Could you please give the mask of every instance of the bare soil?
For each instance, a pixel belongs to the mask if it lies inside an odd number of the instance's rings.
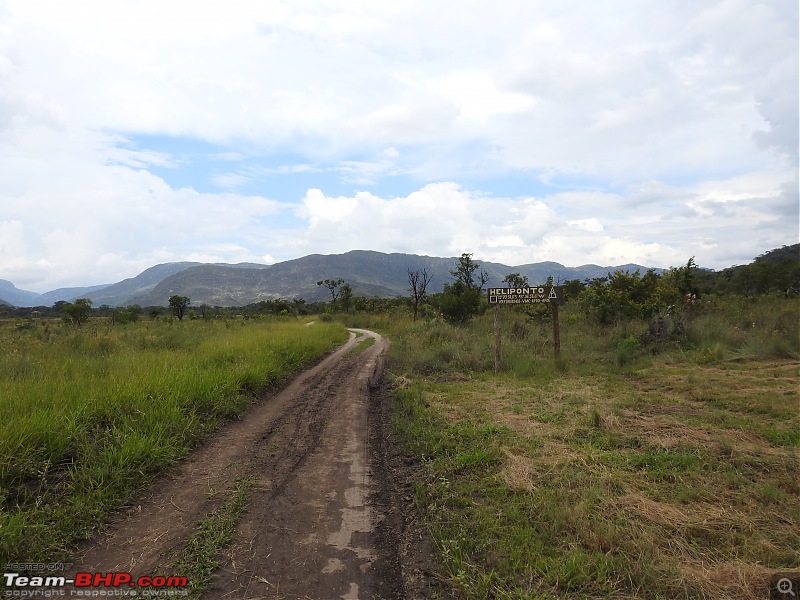
[[[237,524],[234,540],[222,549],[216,571],[202,597],[238,599],[387,599],[440,597],[445,594],[434,574],[436,562],[423,528],[415,516],[411,487],[416,465],[401,453],[390,429],[390,396],[382,374],[388,341],[371,331],[351,330],[351,340],[313,367],[295,377],[283,389],[263,396],[240,420],[231,423],[156,482],[147,493],[119,515],[98,536],[79,551],[72,564],[76,571],[130,571],[136,576],[160,574],[175,575],[175,563],[198,523],[228,499],[238,480],[254,481],[247,509]],[[365,337],[375,338],[375,344],[359,352],[350,352]]]

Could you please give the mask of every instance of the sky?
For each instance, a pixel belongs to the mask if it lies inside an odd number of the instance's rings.
[[[717,269],[748,262],[763,251],[798,242],[798,4],[796,0],[588,0],[398,1],[248,0],[0,0],[0,277],[31,291],[117,282],[158,263],[178,261],[274,263],[316,253],[331,254],[357,249],[448,257],[470,252],[476,260],[518,265],[548,260],[566,264],[681,266],[692,256],[700,266]]]

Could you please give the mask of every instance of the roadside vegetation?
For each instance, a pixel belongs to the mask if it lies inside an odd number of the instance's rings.
[[[531,325],[504,314],[503,371],[494,375],[491,319],[484,316],[463,329],[440,323],[423,326],[388,324],[396,400],[396,426],[423,466],[424,477],[417,486],[416,501],[438,547],[444,576],[468,598],[763,598],[772,572],[800,568],[800,490],[797,334],[784,330],[785,339],[772,328],[798,321],[796,305],[783,310],[743,332],[720,315],[703,315],[681,343],[657,348],[638,342],[635,331],[646,331],[647,322],[628,322],[624,327],[603,331],[574,315],[562,329],[562,359],[553,359],[546,324]],[[769,301],[750,308],[781,310]]]
[[[441,576],[465,598],[663,598],[754,599],[766,597],[771,574],[800,568],[800,398],[800,303],[786,271],[797,273],[797,263],[764,269],[783,277],[761,280],[769,289],[753,287],[755,268],[725,274],[715,292],[703,293],[697,288],[715,284],[690,263],[665,275],[621,273],[573,287],[561,309],[561,355],[554,358],[549,307],[501,307],[502,360],[500,373],[494,374],[494,319],[487,306],[473,308],[469,319],[449,319],[425,306],[416,321],[407,313],[351,316],[348,323],[379,330],[391,339],[389,369],[395,396],[395,426],[421,467],[414,500],[439,552]]]
[[[52,562],[68,555],[68,545],[88,536],[110,511],[120,506],[157,473],[171,465],[226,420],[238,416],[261,390],[277,384],[348,338],[340,323],[317,323],[313,328],[294,318],[240,319],[179,321],[163,320],[112,325],[109,319],[88,318],[77,328],[70,316],[69,323],[51,319],[8,320],[0,323],[0,342],[5,351],[0,358],[0,393],[4,417],[0,425],[0,562]]]
[[[260,389],[277,383],[346,338],[344,325],[375,329],[390,338],[389,375],[394,405],[394,426],[420,467],[413,498],[438,552],[440,577],[465,598],[755,599],[765,597],[770,576],[780,570],[800,570],[800,325],[800,245],[768,252],[750,264],[714,273],[699,269],[693,260],[664,273],[616,272],[589,281],[529,282],[517,273],[492,283],[469,253],[457,260],[442,293],[428,295],[429,273],[408,270],[410,298],[355,298],[344,279],[321,280],[332,296],[328,304],[274,299],[239,308],[193,307],[183,296],[170,303],[173,319],[159,307],[95,308],[78,300],[0,323],[0,393],[6,418],[0,428],[0,560],[52,562],[107,515],[226,420],[240,414]],[[486,300],[485,286],[522,286],[563,284],[565,302],[560,308],[560,355],[554,356],[550,305],[500,307],[501,361],[496,373],[494,316]],[[183,562],[201,581],[213,567],[213,558],[247,499],[248,482],[241,482],[234,497],[205,522]],[[313,328],[295,316],[320,312]]]

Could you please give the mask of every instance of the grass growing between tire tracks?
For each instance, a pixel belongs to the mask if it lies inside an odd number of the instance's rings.
[[[57,322],[26,324],[7,322],[0,327],[0,337],[6,352],[0,359],[0,399],[5,417],[0,427],[0,562],[51,562],[67,555],[69,545],[87,536],[111,510],[121,505],[157,473],[174,463],[225,420],[237,416],[250,404],[258,391],[278,383],[348,338],[346,330],[338,323],[318,323],[312,328],[292,320],[150,322],[111,327],[98,321],[77,331]]]
[[[625,360],[618,360],[619,341],[630,339],[642,322],[601,330],[565,312],[561,362],[554,362],[546,343],[547,325],[522,324],[507,312],[503,372],[494,375],[491,325],[488,316],[463,329],[440,323],[383,324],[392,341],[389,369],[395,374],[396,427],[425,468],[426,478],[417,484],[416,500],[440,552],[442,574],[467,598],[706,598],[753,599],[766,597],[770,575],[780,570],[800,570],[800,483],[797,332],[781,330],[774,324],[797,312],[796,303],[786,304],[782,312],[757,317],[768,329],[732,327],[725,314],[700,318],[686,340],[652,350],[627,343]],[[513,331],[528,330],[515,340]]]
[[[220,564],[218,557],[220,550],[232,540],[237,522],[246,509],[250,496],[250,492],[255,483],[254,478],[244,478],[239,480],[224,502],[206,518],[197,524],[197,531],[190,537],[176,562],[177,572],[190,582],[189,598],[199,598],[211,579],[214,572]]]

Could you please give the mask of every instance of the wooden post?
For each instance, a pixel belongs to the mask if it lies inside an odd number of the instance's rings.
[[[500,373],[501,359],[501,336],[500,329],[499,306],[497,303],[494,307],[494,318],[495,340],[495,374]]]
[[[554,351],[554,355],[557,360],[560,355],[560,332],[559,323],[558,302],[551,302],[552,315],[553,337]]]

